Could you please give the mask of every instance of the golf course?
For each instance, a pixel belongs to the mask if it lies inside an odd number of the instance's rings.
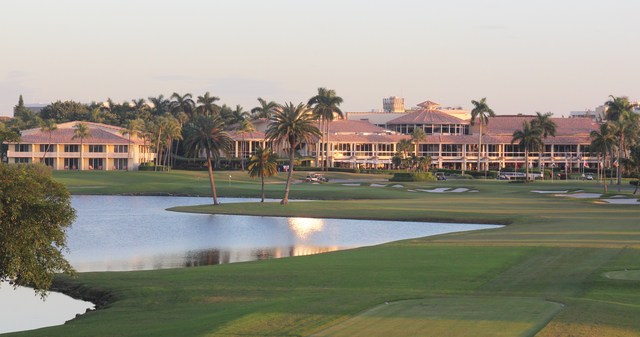
[[[71,295],[94,301],[99,307],[60,326],[10,334],[6,336],[547,336],[640,336],[640,207],[627,180],[621,186],[611,185],[606,195],[601,182],[572,180],[511,183],[507,181],[465,179],[428,182],[389,182],[390,175],[328,172],[329,183],[302,183],[307,172],[295,172],[290,198],[310,201],[288,203],[247,203],[178,207],[172,211],[223,214],[499,224],[505,227],[389,242],[381,245],[313,255],[190,268],[124,272],[96,272],[57,277],[56,287]],[[78,172],[56,171],[53,176],[75,195],[211,195],[207,173],[191,171],[153,172]],[[215,173],[218,197],[260,197],[260,182],[239,171],[220,171]],[[285,173],[266,180],[266,198],[279,198],[283,195]]]

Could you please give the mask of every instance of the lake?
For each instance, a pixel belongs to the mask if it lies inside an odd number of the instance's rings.
[[[65,256],[78,272],[101,271],[124,271],[191,267],[314,254],[358,247],[374,245],[405,239],[462,231],[495,228],[502,226],[466,224],[360,220],[263,217],[247,216],[193,214],[165,211],[170,207],[212,203],[210,198],[185,197],[118,196],[72,196],[72,204],[77,212],[77,218],[67,234],[69,251]],[[0,289],[3,310],[0,310],[0,333],[30,329],[60,324],[91,307],[90,303],[82,303],[60,294],[50,294],[50,300],[43,302],[28,289],[14,291],[5,284]],[[221,198],[223,208],[225,203],[255,201],[259,199],[243,199]],[[39,314],[43,311],[64,315],[52,321],[51,315]],[[33,312],[31,316],[25,316],[19,312]]]

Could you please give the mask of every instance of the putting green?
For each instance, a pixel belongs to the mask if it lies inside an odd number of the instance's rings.
[[[393,302],[375,307],[359,315],[312,335],[318,337],[330,336],[334,337],[347,336],[471,336],[477,337],[486,336],[532,336],[545,326],[563,307],[564,305],[535,298],[493,297],[468,297],[433,298]]]
[[[611,279],[626,280],[633,280],[640,281],[640,270],[623,270],[621,271],[613,271],[605,273],[604,276]]]

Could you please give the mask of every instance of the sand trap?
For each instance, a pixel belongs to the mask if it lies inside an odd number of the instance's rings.
[[[393,185],[390,187],[397,188],[402,188],[405,186],[401,185]]]
[[[409,190],[406,191],[410,192],[416,192],[416,190],[414,190],[409,189]]]
[[[341,185],[345,186],[360,186],[360,184],[358,183],[346,183]]]
[[[469,189],[467,188],[457,188],[451,191],[448,192],[455,193],[460,193],[469,191]]]
[[[598,198],[603,194],[593,193],[575,193],[571,194],[554,194],[554,196],[563,197],[576,198],[583,199],[594,198]]]
[[[467,192],[473,193],[476,193],[480,191],[477,190],[471,190]]]
[[[533,190],[530,192],[544,194],[559,193],[563,193],[565,194],[569,192],[568,190],[560,191],[541,190],[540,190]]]
[[[627,198],[627,196],[623,195],[613,195],[615,196],[611,196],[611,198]]]
[[[601,199],[604,201],[610,204],[614,204],[633,205],[640,205],[640,201],[639,203],[638,199],[623,199],[617,198],[619,199]]]
[[[417,191],[419,191],[431,193],[441,193],[445,192],[451,188],[436,188],[431,190],[421,189],[417,189]]]
[[[374,184],[376,183],[369,185],[372,187],[385,187],[388,185],[380,184]]]

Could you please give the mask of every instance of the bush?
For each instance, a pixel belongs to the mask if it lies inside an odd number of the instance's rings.
[[[632,180],[634,181],[630,181],[629,184],[634,186],[638,186],[639,182],[638,180]]]
[[[429,172],[424,172],[420,173],[414,172],[401,172],[399,173],[394,173],[393,177],[388,181],[397,182],[417,182],[432,181],[436,181],[435,176]]]
[[[138,169],[141,171],[169,171],[169,167],[164,165],[155,165],[141,164]]]

